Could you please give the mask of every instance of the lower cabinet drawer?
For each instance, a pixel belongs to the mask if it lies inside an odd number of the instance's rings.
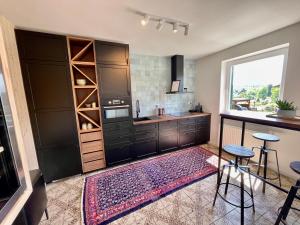
[[[101,160],[97,160],[89,162],[83,163],[83,172],[87,172],[103,168],[105,168],[105,163],[104,159],[99,159]]]
[[[98,132],[93,132],[80,134],[80,138],[81,142],[88,142],[97,140],[101,140],[102,138],[102,131],[96,131]]]
[[[177,149],[178,147],[178,142],[177,133],[173,135],[160,135],[159,138],[159,151],[162,152],[173,150]]]
[[[210,129],[208,126],[207,128],[196,130],[196,144],[204,144],[208,142],[209,142],[210,138]]]
[[[178,125],[177,124],[177,120],[173,120],[175,121],[168,121],[160,122],[159,125],[159,131],[164,131],[173,130],[177,130]]]
[[[108,165],[112,165],[117,164],[122,162],[126,162],[132,159],[132,151],[131,153],[132,144],[127,144],[117,143],[119,144],[111,145],[106,145],[105,148],[106,162],[107,160]]]
[[[157,139],[153,139],[151,140],[147,140],[135,142],[133,146],[133,150],[136,157],[139,158],[156,154],[158,153],[158,143]]]
[[[83,154],[86,153],[87,153],[103,150],[103,144],[102,140],[97,140],[99,141],[95,141],[83,143],[81,145],[81,150]]]
[[[103,159],[104,157],[104,152],[102,151],[96,151],[98,152],[87,153],[82,155],[82,158],[83,162],[88,162],[96,160]]]
[[[180,132],[179,135],[179,146],[182,147],[193,145],[195,144],[195,131],[189,131],[185,132]]]

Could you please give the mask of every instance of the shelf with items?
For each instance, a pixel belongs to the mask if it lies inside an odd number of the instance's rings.
[[[95,62],[83,61],[72,61],[73,66],[74,65],[89,66],[94,66],[97,64]]]
[[[80,133],[87,133],[91,132],[100,131],[103,129],[99,128],[91,128],[93,129],[89,129],[83,130],[81,128]]]
[[[74,88],[83,89],[95,89],[98,87],[94,85],[74,85]]]
[[[95,68],[91,67],[87,67],[79,65],[72,65],[72,70],[74,78],[74,85],[79,85],[77,80],[80,79],[85,79],[86,83],[85,85],[96,85],[96,73]]]
[[[94,106],[94,108],[99,106],[98,99],[99,98],[97,89],[77,89],[75,90],[76,96],[76,103],[77,109],[84,108],[90,108]]]
[[[101,109],[98,107],[87,107],[83,108],[79,108],[78,111],[98,111]]]
[[[69,59],[73,92],[75,110],[78,134],[80,142],[80,147],[82,166],[83,172],[88,172],[94,170],[103,168],[106,166],[104,154],[103,155],[104,149],[100,108],[100,99],[98,87],[98,80],[96,70],[94,40],[87,39],[83,39],[76,37],[68,37],[68,41]],[[86,162],[87,152],[99,152],[99,154],[88,155],[89,160],[93,161]],[[85,142],[90,137],[96,137],[96,140]],[[96,163],[90,164],[95,161],[100,163]],[[94,155],[98,157],[93,158]]]

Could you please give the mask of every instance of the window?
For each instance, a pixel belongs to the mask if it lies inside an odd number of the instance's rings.
[[[227,83],[226,88],[226,94],[227,98],[226,105],[227,110],[253,111],[258,112],[274,112],[276,108],[276,100],[282,98],[286,64],[288,47],[282,48],[254,55],[233,60],[227,63],[226,72]]]

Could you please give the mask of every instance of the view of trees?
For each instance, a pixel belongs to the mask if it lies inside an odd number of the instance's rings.
[[[271,112],[275,111],[275,106],[276,106],[275,102],[279,97],[280,89],[280,85],[273,86],[271,85],[266,85],[268,86],[252,87],[247,87],[243,88],[240,90],[233,90],[232,95],[232,99],[246,99],[250,100],[250,108],[248,108],[248,110],[257,111],[266,111]],[[241,106],[243,106],[242,102],[241,101]],[[235,108],[235,105],[231,107]]]

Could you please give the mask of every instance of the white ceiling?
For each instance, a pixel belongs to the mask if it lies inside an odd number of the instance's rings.
[[[139,54],[166,56],[177,54],[182,54],[189,58],[197,58],[223,49],[300,21],[300,0],[0,0],[0,14],[5,16],[18,27],[33,30],[76,35],[91,37],[102,40],[108,40],[129,43],[131,52]],[[136,10],[191,23],[189,36],[183,36],[183,30],[174,35],[171,26],[165,26],[161,31],[157,31],[154,23],[142,28],[140,24],[141,17],[132,12]]]

